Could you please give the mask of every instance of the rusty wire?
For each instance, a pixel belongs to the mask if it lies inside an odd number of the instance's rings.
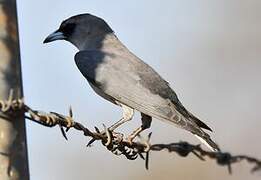
[[[190,154],[192,154],[199,158],[200,160],[204,161],[206,157],[216,160],[217,164],[223,166],[227,166],[229,173],[232,173],[231,165],[240,162],[244,160],[253,166],[250,172],[261,171],[261,162],[259,159],[244,155],[232,155],[229,153],[220,151],[218,152],[213,152],[202,149],[200,145],[193,145],[186,142],[181,142],[166,144],[155,144],[151,145],[150,142],[151,132],[146,140],[140,138],[140,141],[136,141],[131,143],[124,139],[124,135],[120,133],[116,132],[112,132],[107,128],[103,124],[103,129],[102,131],[96,127],[94,132],[85,127],[80,123],[73,120],[73,113],[70,107],[68,115],[64,115],[54,112],[48,113],[31,109],[31,108],[24,103],[23,99],[19,99],[17,100],[13,99],[13,94],[11,90],[8,100],[4,101],[0,99],[0,111],[3,115],[7,114],[13,116],[23,113],[25,118],[33,121],[45,126],[50,127],[59,126],[63,135],[66,140],[67,138],[66,133],[69,129],[73,128],[79,131],[82,131],[84,136],[92,137],[86,146],[90,146],[94,141],[101,141],[104,146],[115,155],[124,155],[127,159],[131,160],[135,160],[139,157],[145,160],[145,166],[148,170],[149,160],[149,153],[152,151],[159,151],[166,150],[169,152],[174,152],[182,157],[186,157]]]

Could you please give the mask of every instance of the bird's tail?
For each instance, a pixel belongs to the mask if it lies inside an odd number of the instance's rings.
[[[220,151],[219,147],[218,146],[210,137],[207,133],[202,130],[202,128],[207,130],[212,131],[210,127],[209,127],[203,122],[196,117],[187,110],[185,108],[181,103],[180,101],[172,101],[170,104],[172,111],[169,115],[170,118],[168,120],[176,124],[180,127],[189,131],[193,134],[205,145],[210,149],[213,151]]]
[[[197,138],[205,145],[211,150],[217,152],[215,151],[220,151],[220,150],[217,144],[212,140],[208,134],[204,133],[204,134],[200,136],[196,134],[194,134],[196,138]]]
[[[205,145],[211,150],[214,151],[220,151],[220,150],[217,144],[212,140],[208,134],[201,129],[202,128],[212,131],[211,128],[210,128],[204,123],[190,113],[188,114],[190,114],[190,118],[188,119],[190,119],[196,123],[199,128],[194,128],[197,129],[194,133],[194,134],[196,137],[197,138]]]

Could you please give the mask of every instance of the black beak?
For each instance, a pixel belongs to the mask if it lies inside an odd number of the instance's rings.
[[[58,30],[48,36],[43,42],[43,43],[47,43],[57,40],[64,40],[66,38],[64,34]]]

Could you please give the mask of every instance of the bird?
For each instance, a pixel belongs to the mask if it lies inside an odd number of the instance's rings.
[[[131,143],[136,136],[140,134],[143,130],[148,129],[151,125],[152,118],[164,121],[174,125],[179,128],[189,131],[212,151],[220,151],[218,146],[203,129],[211,131],[211,128],[191,113],[183,106],[175,92],[170,86],[170,84],[166,81],[150,66],[139,58],[126,47],[118,38],[115,33],[105,20],[97,16],[87,13],[71,16],[62,22],[57,30],[47,36],[43,43],[47,43],[58,40],[64,40],[70,42],[79,50],[75,55],[74,60],[80,72],[86,79],[94,91],[103,98],[122,108],[122,118],[108,128],[112,131],[133,118],[135,110],[141,113],[141,126],[134,130],[127,138]]]

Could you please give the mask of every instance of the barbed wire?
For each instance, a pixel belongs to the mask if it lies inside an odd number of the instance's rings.
[[[2,118],[12,119],[12,117],[23,114],[25,118],[31,120],[44,126],[51,127],[59,126],[63,136],[67,140],[66,132],[72,128],[82,132],[84,136],[89,136],[91,139],[86,146],[91,146],[92,143],[96,141],[101,141],[104,146],[111,152],[116,155],[120,156],[121,155],[125,156],[129,160],[134,160],[139,157],[145,160],[145,166],[147,170],[149,166],[149,156],[150,152],[155,151],[159,151],[166,150],[169,152],[174,152],[182,157],[186,157],[190,154],[194,155],[204,162],[205,157],[216,160],[217,164],[223,166],[227,166],[229,173],[232,173],[231,165],[240,162],[244,160],[250,164],[252,164],[251,172],[261,171],[261,162],[259,159],[255,158],[245,155],[231,155],[230,153],[221,151],[217,152],[213,152],[202,149],[200,145],[194,145],[183,141],[175,143],[165,144],[150,144],[151,132],[146,139],[140,137],[140,141],[130,142],[124,139],[124,134],[117,132],[111,132],[104,124],[102,131],[96,127],[95,127],[93,132],[87,128],[80,123],[74,121],[73,116],[72,108],[69,108],[69,112],[68,115],[63,115],[55,112],[51,112],[47,113],[42,111],[34,110],[28,106],[24,103],[23,99],[13,99],[13,91],[10,91],[10,94],[8,100],[0,100],[0,112]]]

